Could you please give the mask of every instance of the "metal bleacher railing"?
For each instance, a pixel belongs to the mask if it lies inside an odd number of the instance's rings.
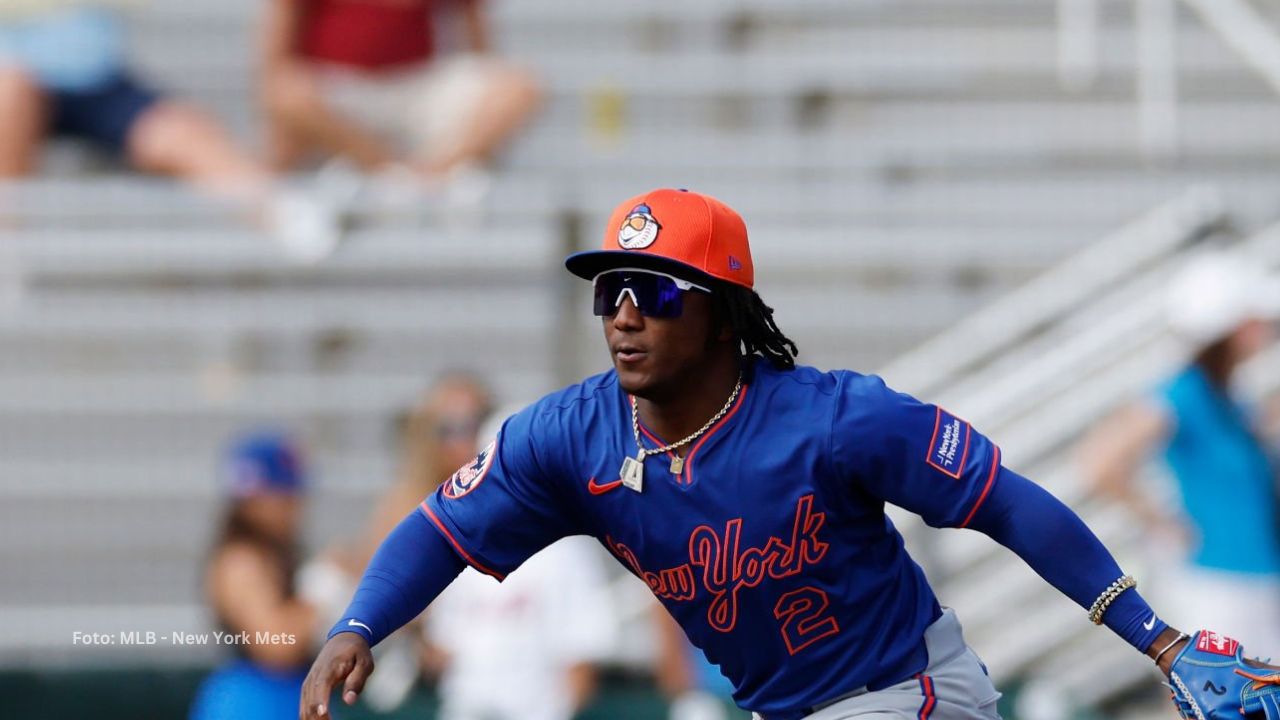
[[[1001,441],[1007,464],[1031,476],[1077,510],[1125,562],[1158,576],[1158,568],[1144,568],[1148,550],[1139,527],[1125,513],[1094,498],[1080,479],[1073,448],[1082,433],[1120,403],[1145,391],[1183,359],[1182,351],[1166,330],[1163,309],[1164,283],[1204,237],[1223,234],[1221,210],[1202,191],[1181,197],[1182,211],[1169,215],[1176,201],[1062,264],[1025,288],[1022,304],[1016,292],[949,332],[919,351],[884,369],[890,383],[900,374],[911,388],[933,389],[932,398],[964,414]],[[960,609],[970,641],[985,655],[999,683],[1020,677],[1035,689],[1019,717],[1067,717],[1073,709],[1092,706],[1153,678],[1149,665],[1107,633],[1089,633],[1081,612],[1012,556],[977,535],[927,532],[912,518],[900,517],[912,546],[929,562],[942,599]],[[1236,250],[1272,268],[1279,264],[1280,227],[1274,227],[1235,244]],[[1280,387],[1280,377],[1264,358],[1253,364],[1260,369],[1259,390]],[[1102,250],[1117,261],[1102,272],[1087,259]],[[1054,282],[1073,275],[1080,281],[1074,286]],[[938,368],[938,380],[928,376],[929,367]],[[996,334],[980,334],[986,323]],[[964,345],[964,338],[972,338],[977,347]]]
[[[1079,617],[1068,618],[1065,610],[1049,641],[1070,637],[1073,641],[1059,644],[1060,653],[1045,653],[1031,663],[1028,674],[1041,708],[1083,708],[1104,700],[1139,683],[1153,683],[1157,678],[1146,662],[1102,632],[1072,635]],[[1185,360],[1184,351],[1164,332],[1161,303],[1150,300],[1137,304],[1128,312],[1143,319],[1135,324],[1135,333],[1141,338],[1115,371],[1098,373],[1093,402],[1095,418],[1125,399],[1149,390],[1152,380]],[[1158,601],[1166,590],[1168,553],[1161,553],[1141,534],[1142,528],[1125,513],[1091,498],[1080,482],[1069,457],[1062,455],[1056,476],[1047,480],[1070,503],[1076,506],[1132,566],[1139,567],[1155,588],[1150,594]],[[1272,270],[1280,266],[1280,226],[1272,226],[1237,243],[1235,250]],[[1252,390],[1257,398],[1280,389],[1280,364],[1276,363],[1279,345],[1251,362]],[[1194,618],[1170,618],[1187,626],[1198,621]],[[1047,468],[1055,462],[1046,458],[1041,464]],[[1154,491],[1163,485],[1151,483]]]
[[[978,313],[968,317],[918,348],[903,355],[883,369],[884,374],[906,390],[923,395],[954,388],[955,383],[969,378],[976,365],[995,361],[1012,346],[1025,341],[1074,312],[1099,292],[1123,283],[1131,275],[1194,240],[1226,218],[1220,199],[1208,188],[1191,189],[1121,229],[1055,265],[1052,269]]]

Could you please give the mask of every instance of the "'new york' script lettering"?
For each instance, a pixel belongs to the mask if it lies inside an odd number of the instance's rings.
[[[697,590],[696,578],[700,578],[702,588],[711,596],[707,617],[709,624],[718,631],[729,632],[736,626],[738,611],[738,595],[741,589],[756,587],[767,578],[780,579],[799,574],[805,567],[818,563],[826,555],[829,545],[818,539],[818,533],[825,521],[825,513],[813,511],[814,495],[805,495],[798,500],[791,530],[787,538],[772,536],[760,547],[741,548],[743,518],[735,518],[726,522],[722,532],[706,525],[696,527],[689,537],[689,563],[657,572],[645,571],[634,552],[623,544],[606,537],[606,545],[631,571],[645,582],[657,597],[678,601],[694,600]]]

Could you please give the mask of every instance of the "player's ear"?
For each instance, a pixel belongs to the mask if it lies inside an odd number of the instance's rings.
[[[718,318],[714,318],[715,322],[711,325],[707,334],[706,349],[709,352],[718,352],[727,345],[737,348],[739,344],[738,340],[731,327],[727,323],[721,322]]]
[[[728,321],[717,316],[713,318],[713,322],[710,333],[711,344],[716,345],[721,345],[730,344],[736,347],[740,343],[732,326]]]
[[[713,344],[730,342],[736,339],[733,329],[729,311],[721,291],[716,291],[711,295],[710,310],[710,339]]]

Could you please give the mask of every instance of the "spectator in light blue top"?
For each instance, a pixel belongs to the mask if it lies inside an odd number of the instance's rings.
[[[1191,349],[1191,361],[1157,389],[1153,396],[1126,407],[1101,426],[1086,443],[1084,457],[1094,480],[1101,489],[1125,503],[1144,523],[1151,538],[1185,546],[1186,556],[1169,601],[1171,623],[1193,621],[1233,636],[1255,638],[1258,644],[1280,644],[1280,495],[1277,491],[1277,467],[1263,431],[1265,415],[1241,399],[1235,385],[1239,368],[1274,342],[1273,320],[1280,315],[1280,290],[1277,281],[1237,256],[1219,252],[1196,257],[1170,285],[1167,303],[1171,328]],[[1172,517],[1134,481],[1144,461],[1159,452],[1181,498],[1181,517]],[[1274,398],[1260,407],[1280,408]]]
[[[68,7],[58,10],[9,21],[0,26],[0,57],[11,63],[24,65],[41,87],[54,91],[73,92],[88,92],[125,73],[123,33],[118,16],[104,7]]]
[[[127,63],[125,29],[121,14],[104,2],[35,0],[11,5],[0,4],[0,143],[0,182],[23,179],[38,172],[44,142],[50,137],[73,138],[112,159],[145,173],[179,178],[220,199],[250,210],[296,260],[317,261],[331,251],[340,238],[335,210],[319,200],[277,186],[267,167],[240,147],[215,118],[191,104],[167,96],[139,78]]]
[[[75,137],[143,171],[180,177],[206,187],[228,193],[250,185],[263,185],[268,176],[260,164],[240,150],[213,118],[187,104],[166,97],[136,76],[126,64],[124,27],[118,11],[97,3],[31,3],[29,8],[10,9],[0,15],[0,106],[7,110],[0,119],[0,178],[22,177],[35,171],[45,136]]]
[[[1277,524],[1275,469],[1259,436],[1249,410],[1230,396],[1213,369],[1213,358],[1206,358],[1186,368],[1161,388],[1158,398],[1170,420],[1163,456],[1180,488],[1188,519],[1199,532],[1191,559],[1195,566],[1258,575],[1280,575],[1280,528]]]

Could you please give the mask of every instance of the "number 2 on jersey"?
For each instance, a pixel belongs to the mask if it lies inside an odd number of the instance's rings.
[[[806,647],[823,638],[840,632],[839,627],[834,617],[824,615],[829,604],[827,594],[818,588],[807,586],[783,594],[775,605],[774,612],[775,618],[781,621],[781,633],[790,655],[794,655]]]

